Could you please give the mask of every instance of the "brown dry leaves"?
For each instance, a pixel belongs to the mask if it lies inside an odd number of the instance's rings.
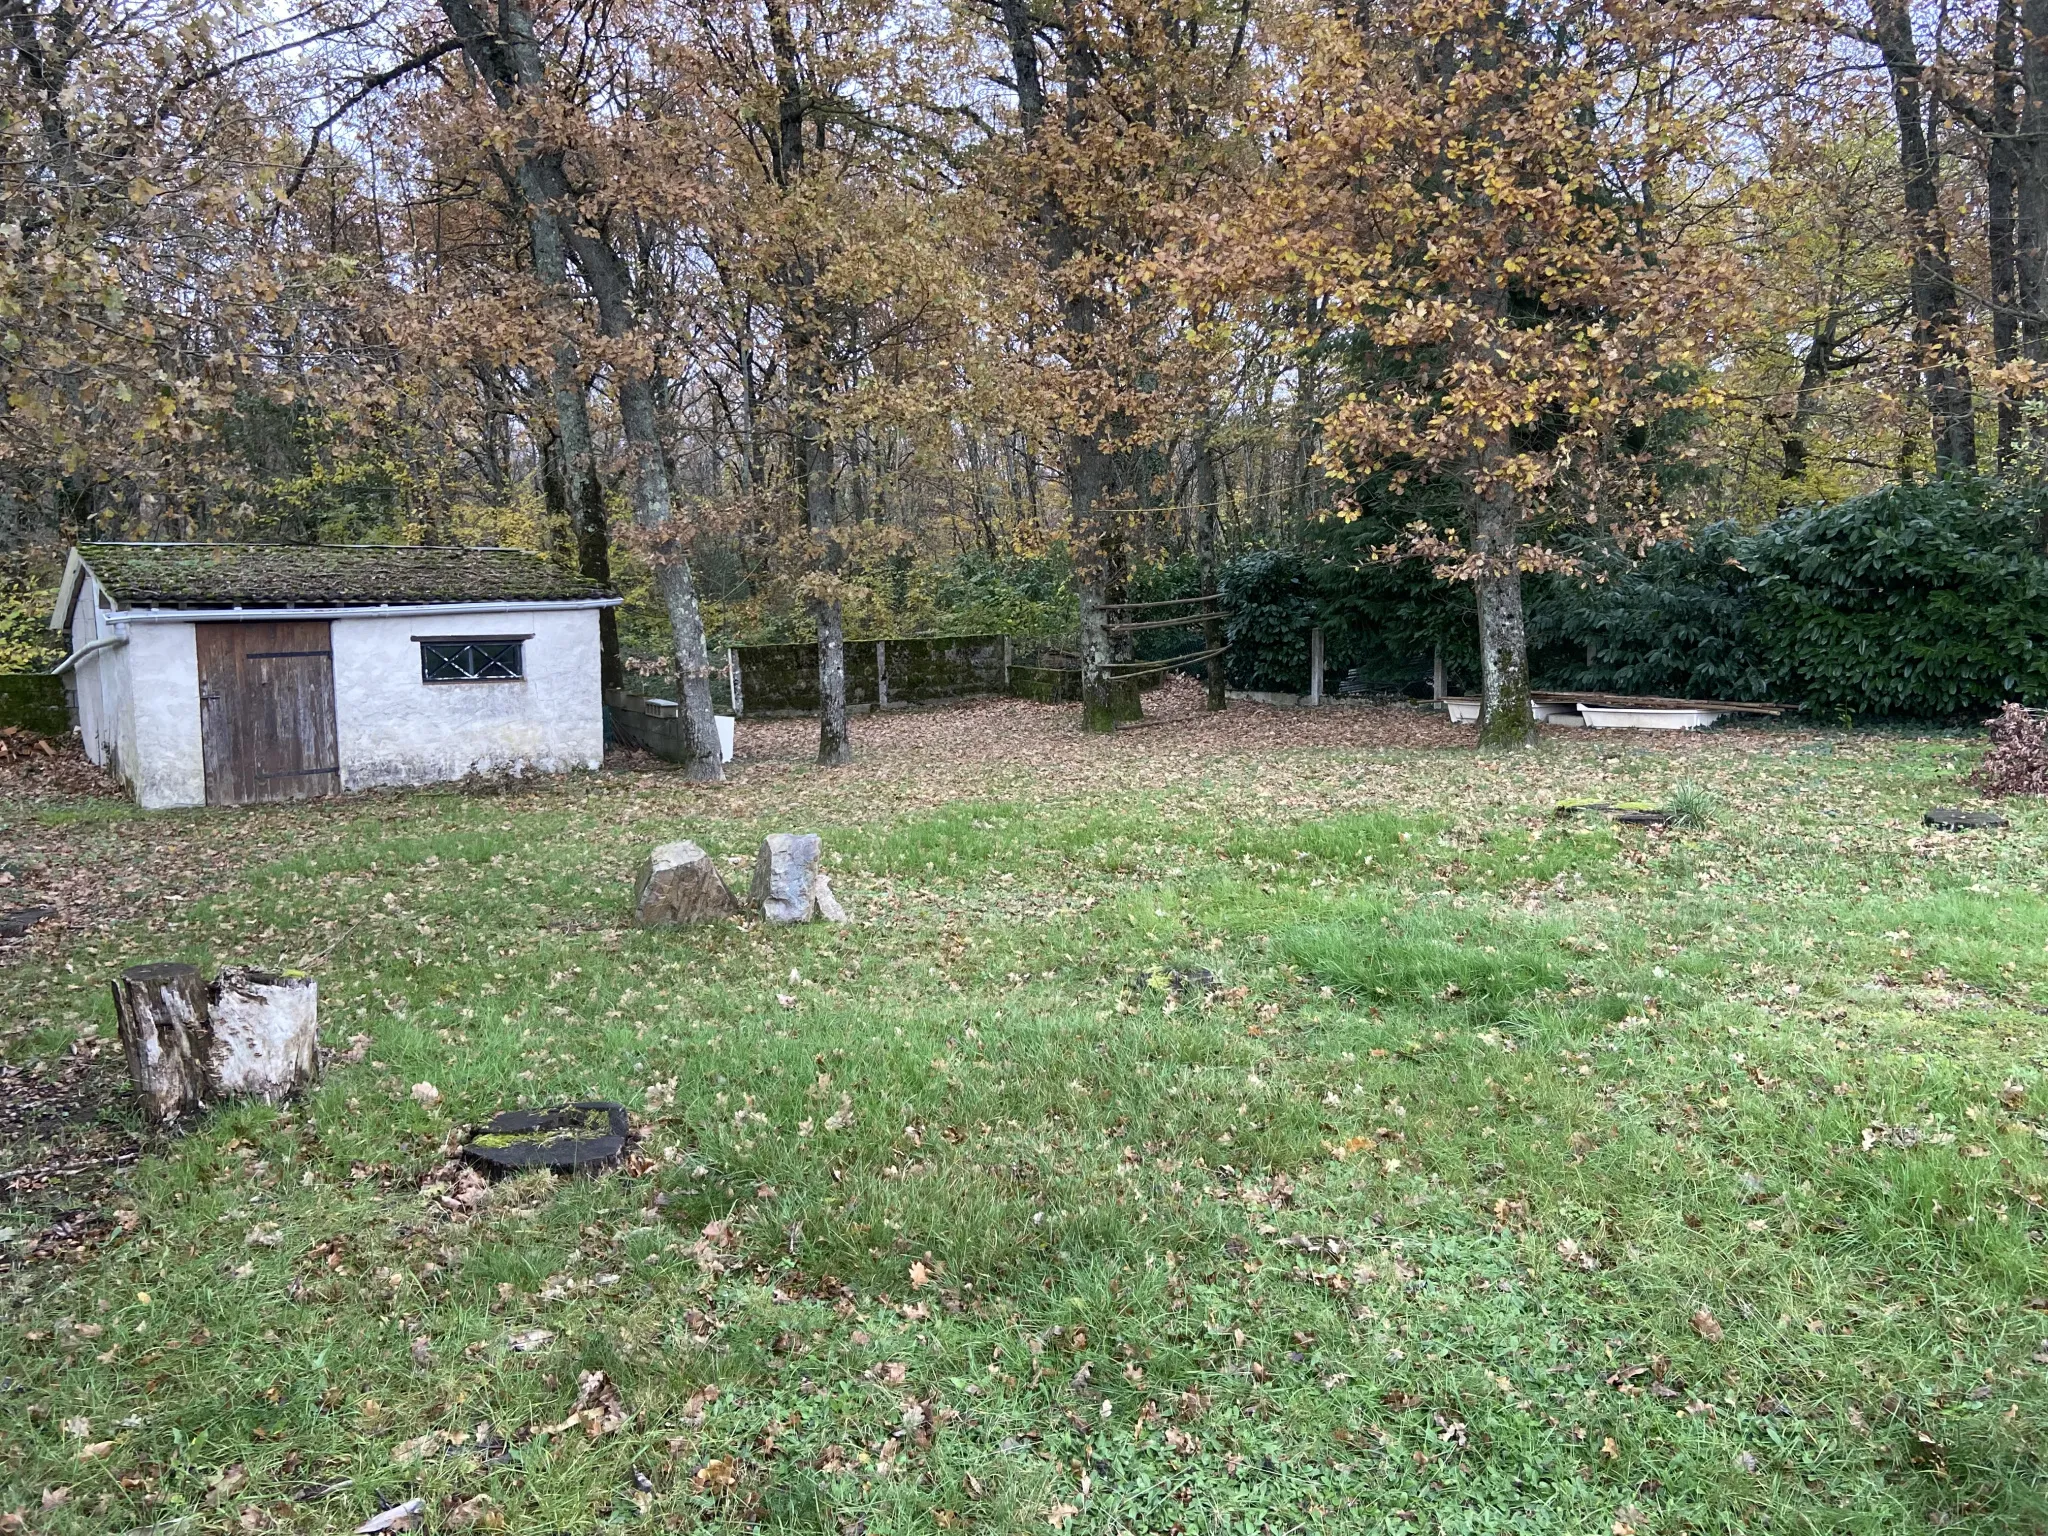
[[[616,1388],[603,1371],[588,1371],[578,1374],[579,1389],[574,1408],[568,1417],[558,1423],[537,1428],[534,1432],[537,1436],[566,1434],[581,1429],[591,1440],[615,1432],[625,1424],[629,1416]]]

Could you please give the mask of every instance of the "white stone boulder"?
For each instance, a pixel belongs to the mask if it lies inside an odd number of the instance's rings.
[[[817,835],[776,833],[765,838],[758,850],[748,904],[759,908],[771,924],[783,925],[808,922],[820,918],[833,923],[845,923],[848,917],[831,890],[829,880],[821,868],[822,848]]]

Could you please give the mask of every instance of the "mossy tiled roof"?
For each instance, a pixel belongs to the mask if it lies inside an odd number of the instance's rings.
[[[102,543],[79,545],[79,553],[107,596],[125,608],[356,607],[396,604],[572,601],[613,596],[605,586],[560,568],[539,554],[517,549],[372,545],[313,545]]]

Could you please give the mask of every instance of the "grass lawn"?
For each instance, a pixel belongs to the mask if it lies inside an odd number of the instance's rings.
[[[491,793],[381,795],[246,812],[143,816],[107,800],[0,799],[0,840],[126,899],[30,944],[0,974],[9,1093],[64,1080],[92,1103],[64,1135],[131,1135],[105,980],[143,959],[302,965],[320,976],[323,1037],[341,1053],[302,1105],[230,1107],[134,1160],[67,1175],[63,1141],[18,1142],[0,1253],[0,1531],[345,1531],[400,1500],[425,1501],[415,1529],[1208,1532],[2048,1531],[2048,806],[2008,804],[2009,831],[1948,836],[1918,825],[1926,806],[1966,800],[1971,737],[1735,731],[1681,740],[1559,732],[1526,764],[1258,714],[1084,742],[1066,712],[1015,705],[866,724],[852,770],[806,767],[804,728],[745,726],[735,783],[701,791],[664,772],[619,771]],[[771,829],[821,832],[852,927],[626,928],[631,869],[651,843],[686,836],[738,861]],[[453,1135],[496,1109],[589,1097],[625,1101],[643,1134],[626,1168],[596,1178],[481,1183],[447,1161]],[[1551,815],[1563,798],[1660,801],[1681,784],[1705,792],[1706,825],[1659,832]]]

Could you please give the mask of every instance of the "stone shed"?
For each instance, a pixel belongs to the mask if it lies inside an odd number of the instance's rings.
[[[86,753],[119,776],[147,809],[282,800],[385,785],[416,785],[484,773],[552,772],[600,766],[603,732],[598,615],[617,595],[526,550],[460,547],[102,543],[79,545],[70,555],[50,624],[69,636],[73,702]]]

